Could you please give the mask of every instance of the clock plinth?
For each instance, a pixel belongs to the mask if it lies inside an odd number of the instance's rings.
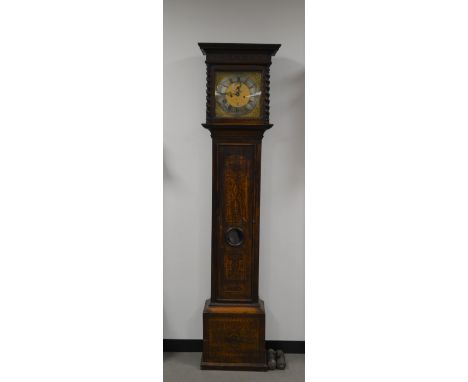
[[[212,199],[211,298],[206,301],[203,316],[203,351],[201,369],[251,370],[267,371],[265,343],[265,314],[264,305],[258,294],[261,148],[263,133],[272,126],[269,122],[269,69],[271,58],[279,48],[279,44],[213,44],[199,43],[206,57],[207,71],[207,123],[202,125],[211,131],[213,160]]]
[[[259,304],[212,304],[210,300],[206,300],[203,316],[203,352],[201,364],[202,369],[244,370],[261,371],[267,371],[265,343],[265,314],[263,301],[259,299]]]

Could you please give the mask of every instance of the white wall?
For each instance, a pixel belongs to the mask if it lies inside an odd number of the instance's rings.
[[[202,337],[202,312],[204,301],[210,294],[211,194],[211,137],[201,125],[205,117],[205,70],[204,57],[198,47],[197,42],[227,42],[282,43],[271,67],[271,89],[270,120],[275,126],[265,134],[262,150],[261,219],[259,295],[266,303],[266,338],[273,340],[304,340],[304,4],[303,0],[244,0],[235,2],[214,0],[166,0],[164,4],[164,338],[183,339],[198,339]]]

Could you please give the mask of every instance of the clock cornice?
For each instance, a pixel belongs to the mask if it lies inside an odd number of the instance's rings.
[[[257,54],[261,52],[274,56],[282,44],[266,44],[244,43],[208,43],[200,42],[198,44],[200,48],[204,55],[215,53],[248,53]]]

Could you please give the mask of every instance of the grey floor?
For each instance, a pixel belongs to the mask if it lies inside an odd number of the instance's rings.
[[[200,370],[201,353],[191,352],[184,352],[170,353],[166,352],[164,355],[164,382],[196,382],[200,381],[207,382],[213,381],[226,382],[279,382],[283,381],[292,382],[304,382],[304,354],[285,354],[287,366],[285,370],[276,370],[264,372],[232,371]]]

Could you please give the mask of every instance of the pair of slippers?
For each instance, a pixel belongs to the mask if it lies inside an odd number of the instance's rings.
[[[285,369],[286,365],[284,353],[281,349],[276,351],[272,349],[268,349],[267,355],[268,359],[268,368],[271,370],[278,369],[282,370]]]

